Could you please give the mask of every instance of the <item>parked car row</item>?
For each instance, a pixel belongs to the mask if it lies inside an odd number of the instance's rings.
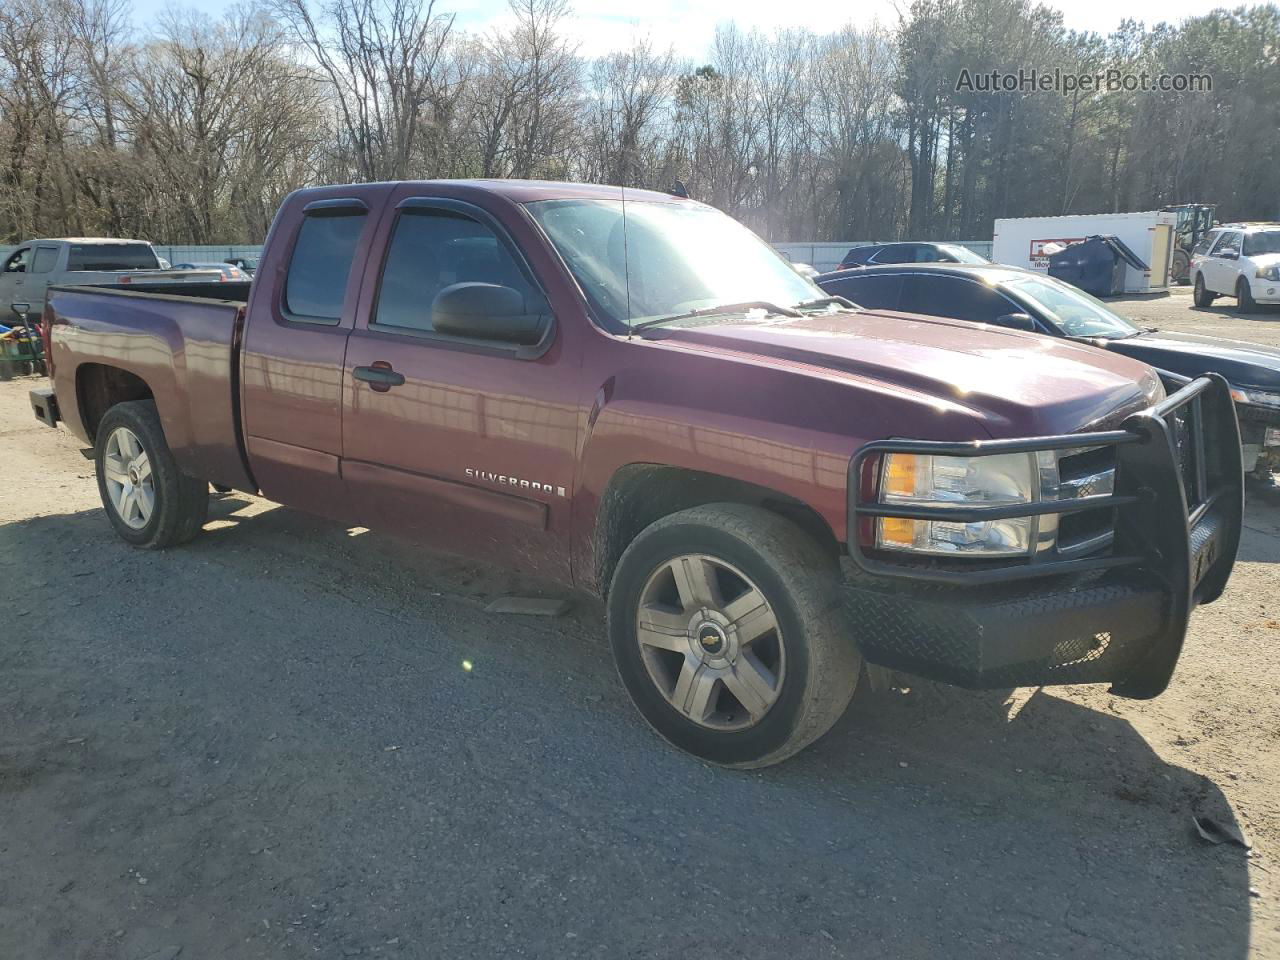
[[[1215,372],[1230,383],[1242,434],[1244,469],[1269,483],[1273,466],[1280,455],[1280,350],[1253,343],[1192,334],[1164,332],[1134,324],[1097,299],[1074,286],[1033,271],[996,264],[915,264],[908,266],[870,267],[821,275],[815,280],[824,290],[868,308],[951,318],[971,323],[1017,329],[1080,342],[1138,359],[1159,369],[1192,378]]]

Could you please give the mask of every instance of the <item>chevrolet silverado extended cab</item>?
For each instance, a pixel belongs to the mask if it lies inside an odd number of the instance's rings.
[[[598,592],[606,598],[610,641],[622,682],[645,719],[669,742],[711,762],[744,768],[778,762],[822,735],[844,711],[864,667],[907,671],[971,688],[1108,681],[1119,696],[1153,698],[1169,684],[1193,609],[1222,593],[1237,553],[1243,501],[1239,436],[1226,382],[1213,376],[1167,387],[1150,367],[1120,355],[1024,332],[859,308],[825,294],[736,221],[686,198],[606,187],[508,181],[441,181],[322,187],[291,194],[275,217],[253,285],[209,285],[189,294],[53,287],[42,322],[52,358],[52,388],[32,392],[36,415],[92,443],[105,512],[121,538],[140,547],[168,547],[195,536],[205,518],[209,485],[248,491],[352,525],[378,528]]]

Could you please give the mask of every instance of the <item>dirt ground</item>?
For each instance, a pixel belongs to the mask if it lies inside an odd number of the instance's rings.
[[[184,549],[144,553],[120,543],[101,514],[91,468],[68,433],[39,426],[27,411],[27,378],[0,384],[0,956],[3,960],[350,957],[580,957],[1280,958],[1280,501],[1251,500],[1239,563],[1224,599],[1198,612],[1172,688],[1154,702],[1116,700],[1099,686],[970,693],[916,681],[886,692],[862,691],[835,731],[788,764],[750,775],[707,767],[666,747],[637,717],[612,671],[597,605],[577,595],[570,615],[551,620],[484,613],[491,596],[547,588],[378,535],[326,524],[245,495],[216,497],[206,534]],[[1195,311],[1182,293],[1119,305],[1142,323],[1280,343],[1280,314],[1238,319],[1228,309]],[[1254,853],[1197,838],[1193,813],[1240,826]]]

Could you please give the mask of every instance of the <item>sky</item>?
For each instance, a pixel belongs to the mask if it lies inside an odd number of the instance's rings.
[[[565,28],[579,43],[582,55],[593,56],[628,47],[636,36],[649,37],[660,49],[671,45],[679,55],[695,58],[706,54],[717,24],[734,21],[744,29],[757,28],[767,32],[784,27],[806,26],[817,32],[826,32],[850,22],[865,27],[877,20],[889,27],[897,21],[897,8],[906,6],[907,0],[856,0],[843,6],[828,0],[633,0],[570,0],[574,11]],[[1108,32],[1127,16],[1151,24],[1161,21],[1177,21],[1219,6],[1235,6],[1234,2],[1211,3],[1206,0],[1130,0],[1126,4],[1108,0],[1043,0],[1050,6],[1062,10],[1068,28]],[[510,20],[506,0],[437,0],[437,10],[457,13],[457,25],[472,31],[482,31]],[[134,0],[134,18],[140,25],[172,3],[161,0]],[[233,0],[201,0],[193,6],[214,16],[233,5]]]

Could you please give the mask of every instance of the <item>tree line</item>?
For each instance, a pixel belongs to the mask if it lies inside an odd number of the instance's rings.
[[[1177,202],[1216,202],[1222,219],[1280,217],[1280,10],[1274,4],[1210,12],[1177,25],[1125,23],[1110,36],[1066,30],[1060,14],[1031,0],[914,0],[891,26],[790,29],[767,35],[726,24],[716,31],[705,56],[690,62],[642,37],[605,56],[584,57],[571,39],[568,0],[512,0],[510,26],[468,33],[433,0],[258,0],[216,19],[188,11],[169,13],[139,32],[125,0],[0,0],[0,239],[94,234],[142,237],[165,243],[260,242],[283,195],[302,185],[333,182],[468,177],[522,177],[606,182],[662,189],[680,180],[691,195],[738,217],[772,240],[989,238],[995,217],[1148,209]],[[1030,69],[1080,75],[1208,76],[1211,89],[1183,92],[1116,89],[1006,90],[971,78]]]

